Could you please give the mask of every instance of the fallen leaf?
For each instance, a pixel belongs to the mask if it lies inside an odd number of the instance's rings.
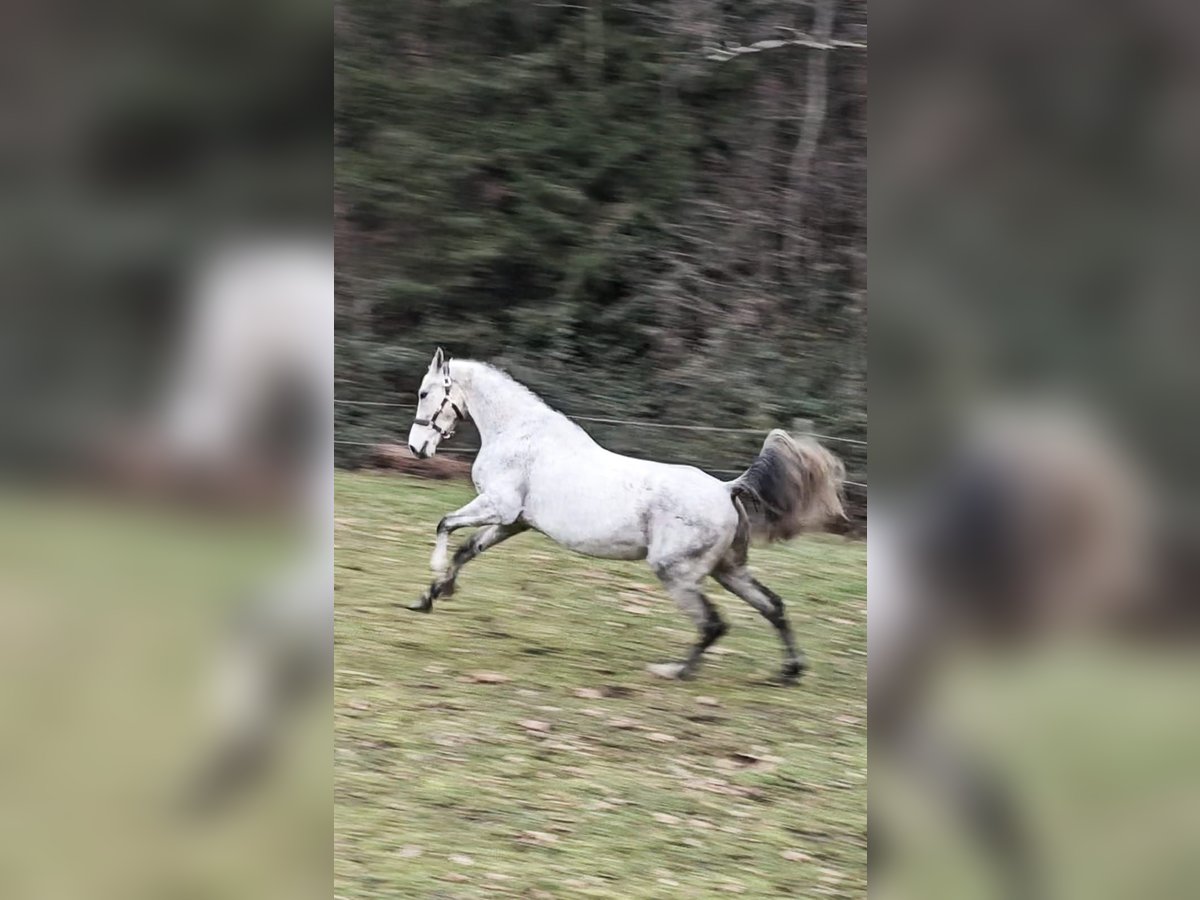
[[[414,846],[406,846],[399,851],[400,858],[405,859],[412,859],[421,856],[424,852],[422,848]]]
[[[467,876],[456,872],[450,872],[441,877],[445,880],[458,883],[466,882],[469,880]]]
[[[657,812],[653,814],[653,818],[657,821],[664,824],[672,825],[680,823],[682,820],[678,817],[667,813]]]
[[[540,843],[556,843],[558,839],[557,835],[545,832],[537,831],[525,831],[522,838]]]
[[[677,740],[677,738],[668,734],[657,732],[653,732],[646,735],[646,739],[661,743],[673,742]]]
[[[742,766],[753,766],[761,761],[760,757],[749,753],[737,752],[729,754],[729,759]]]
[[[503,674],[491,672],[474,673],[469,677],[472,682],[484,684],[498,684],[507,682],[511,679]]]
[[[528,730],[541,733],[549,732],[552,727],[550,723],[544,721],[531,719],[529,720],[522,720],[519,724]]]
[[[809,855],[803,851],[794,849],[786,849],[780,852],[780,856],[784,859],[790,861],[805,861],[811,858]]]
[[[463,854],[456,854],[448,857],[449,860],[457,865],[469,866],[474,864],[474,860],[471,856]]]
[[[697,704],[707,706],[719,706],[720,702],[716,698],[707,696],[698,696],[696,699]]]
[[[605,696],[603,691],[595,688],[579,688],[574,692],[575,696],[584,699],[601,699]]]
[[[641,723],[632,719],[621,717],[616,717],[605,722],[610,727],[620,729],[633,729],[641,727]]]
[[[650,615],[652,611],[648,608],[631,604],[620,607],[621,611],[638,615]]]
[[[713,823],[703,819],[695,818],[688,819],[688,824],[694,828],[707,829],[711,829],[715,827]]]

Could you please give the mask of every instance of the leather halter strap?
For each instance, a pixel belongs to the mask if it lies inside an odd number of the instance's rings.
[[[433,428],[439,435],[443,439],[449,438],[454,434],[456,426],[465,417],[462,411],[450,398],[449,391],[450,383],[448,378],[444,384],[446,393],[437,412],[429,419],[416,418],[414,424]],[[447,430],[438,425],[437,421],[448,404],[451,408],[455,417]]]

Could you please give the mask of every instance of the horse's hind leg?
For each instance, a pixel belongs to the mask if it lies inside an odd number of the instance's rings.
[[[781,677],[784,682],[794,682],[800,675],[806,666],[804,654],[796,645],[786,614],[783,601],[779,596],[755,579],[744,565],[727,568],[720,568],[713,572],[713,576],[722,586],[742,599],[754,608],[775,627],[784,645],[785,654]]]
[[[454,594],[458,574],[464,565],[486,550],[517,534],[527,531],[529,527],[520,521],[507,525],[490,525],[480,529],[461,545],[455,553],[448,568],[444,574],[434,580],[416,603],[406,608],[414,611],[429,612],[435,599],[446,599]]]
[[[686,659],[680,662],[658,664],[648,667],[652,673],[661,677],[686,679],[693,675],[705,650],[726,633],[728,627],[715,608],[699,589],[700,582],[703,577],[686,566],[656,565],[653,568],[669,594],[679,607],[693,619],[699,631],[699,638],[690,651]]]

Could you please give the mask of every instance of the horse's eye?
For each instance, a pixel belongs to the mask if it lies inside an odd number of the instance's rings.
[[[419,399],[424,400],[427,396],[429,391],[419,392]]]

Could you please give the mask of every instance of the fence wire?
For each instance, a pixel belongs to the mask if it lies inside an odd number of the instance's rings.
[[[572,421],[655,428],[722,433],[755,434],[762,434],[764,429],[673,423],[652,422],[645,420],[579,415],[568,416]],[[393,408],[414,409],[411,404],[380,401],[335,400],[335,405],[384,407]],[[810,436],[818,439],[866,447],[868,442],[862,440],[814,433],[809,433]]]

